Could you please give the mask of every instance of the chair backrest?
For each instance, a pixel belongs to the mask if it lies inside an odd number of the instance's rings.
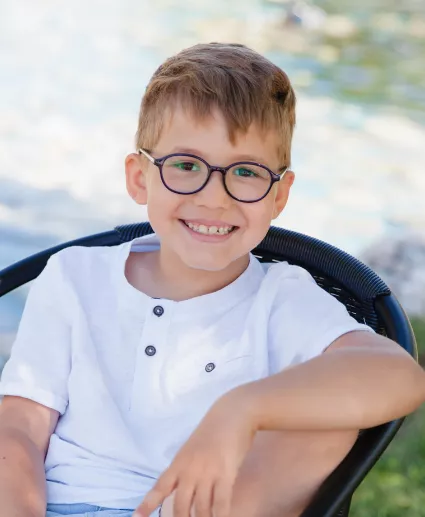
[[[309,271],[321,287],[340,300],[355,319],[372,327],[377,332],[396,341],[417,360],[417,350],[413,332],[408,319],[401,306],[386,284],[368,267],[350,255],[328,244],[308,236],[287,230],[271,227],[266,237],[252,253],[262,262],[284,261],[301,266]],[[402,424],[402,419],[362,432],[351,451],[339,466],[327,479],[301,517],[344,517],[348,514],[351,497],[357,487],[382,454]],[[86,246],[113,246],[153,232],[149,223],[138,223],[117,227],[113,230],[68,242],[41,252],[0,271],[0,296],[36,278],[45,266],[49,257],[60,250],[73,245]]]

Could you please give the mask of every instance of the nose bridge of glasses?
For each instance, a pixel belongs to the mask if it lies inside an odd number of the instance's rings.
[[[213,202],[214,203],[223,203],[228,200],[228,195],[227,190],[225,186],[225,176],[227,169],[223,167],[215,166],[209,166],[209,172],[208,177],[203,187],[199,193],[201,196],[207,196],[209,203]],[[214,175],[213,172],[219,172],[219,175]]]
[[[220,172],[223,176],[225,175],[228,169],[228,167],[213,166],[209,166],[210,172],[211,175],[214,171],[216,171]]]
[[[209,166],[209,170],[208,177],[205,183],[205,187],[208,185],[214,184],[218,181],[222,188],[224,187],[225,179],[225,177],[227,170],[226,168],[218,166]],[[217,176],[212,173],[218,172],[221,174]],[[221,176],[221,180],[220,182],[220,178]]]

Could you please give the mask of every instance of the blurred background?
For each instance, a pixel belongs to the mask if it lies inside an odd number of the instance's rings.
[[[307,1],[273,0],[89,0],[13,0],[0,0],[0,269],[35,252],[65,240],[108,229],[116,225],[146,219],[146,212],[127,197],[124,186],[124,156],[133,151],[139,104],[149,77],[164,59],[183,48],[199,42],[228,41],[245,43],[267,56],[288,73],[298,94],[298,120],[294,143],[293,167],[298,175],[288,207],[276,224],[321,238],[357,256],[376,270],[391,286],[411,316],[421,348],[425,349],[425,6],[424,0],[323,0]],[[420,411],[406,423],[398,437],[355,496],[352,517],[425,517],[425,411]],[[0,299],[0,369],[7,359],[27,293],[25,288]]]

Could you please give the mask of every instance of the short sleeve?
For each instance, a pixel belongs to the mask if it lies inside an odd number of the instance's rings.
[[[320,355],[337,339],[347,333],[354,331],[365,331],[374,332],[369,326],[357,322],[348,312],[346,306],[319,286],[307,271],[297,266],[287,266],[286,273],[281,275],[279,288],[271,312],[269,330],[269,362],[271,374],[276,373],[289,366],[301,363]]]
[[[0,385],[0,395],[9,395],[18,396],[30,399],[64,414],[68,401],[68,391],[67,387],[71,361],[70,342],[70,327],[65,306],[67,294],[59,257],[55,254],[49,260],[46,266],[39,276],[35,279],[29,291],[24,310],[10,357],[3,370]]]

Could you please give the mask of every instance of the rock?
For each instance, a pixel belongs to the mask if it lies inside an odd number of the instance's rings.
[[[418,235],[409,234],[395,239],[386,239],[376,243],[363,253],[361,260],[374,270],[389,286],[405,309],[409,316],[425,317],[425,238]]]

